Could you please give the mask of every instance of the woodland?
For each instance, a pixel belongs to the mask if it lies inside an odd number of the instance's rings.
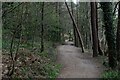
[[[2,59],[2,79],[10,78],[11,80],[19,78],[20,80],[25,79],[32,80],[36,79],[40,80],[42,78],[49,78],[50,80],[54,80],[57,78],[101,78],[104,80],[113,80],[114,77],[116,80],[120,80],[120,2],[76,2],[78,3],[70,2],[2,2]]]

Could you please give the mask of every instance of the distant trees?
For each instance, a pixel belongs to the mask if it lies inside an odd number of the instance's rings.
[[[91,17],[90,13],[91,15],[90,10],[90,3],[86,2],[78,2],[76,6],[74,3],[75,8],[74,6],[75,11],[74,9],[75,12],[76,10],[76,16],[75,14],[76,20],[76,22],[78,26],[78,28],[81,33],[81,37],[82,37],[85,49],[90,50],[92,48],[91,45],[92,47],[91,43],[92,45],[91,40],[91,28],[90,30],[91,27],[90,26],[91,22],[90,17]],[[79,41],[78,42],[79,44]]]
[[[12,60],[16,60],[17,58],[18,53],[16,53],[20,50],[18,49],[24,46],[29,45],[30,49],[34,50],[36,44],[39,44],[39,48],[40,52],[44,52],[48,43],[55,43],[63,41],[66,35],[71,37],[71,34],[73,38],[74,37],[75,46],[79,47],[80,45],[83,53],[86,49],[91,50],[90,48],[94,49],[93,50],[93,57],[97,57],[98,55],[102,55],[102,46],[100,49],[100,42],[99,38],[102,33],[104,33],[104,29],[100,26],[102,26],[105,28],[105,32],[108,49],[108,52],[109,64],[111,68],[115,68],[117,64],[117,62],[116,64],[117,59],[120,65],[120,4],[119,2],[118,19],[117,32],[115,37],[114,23],[113,8],[113,3],[111,2],[101,2],[99,7],[99,11],[102,13],[98,13],[98,9],[97,4],[99,3],[93,2],[89,3],[85,2],[86,3],[81,3],[79,2],[76,6],[72,1],[69,6],[65,1],[65,4],[61,2],[62,3],[55,2],[47,3],[43,2],[37,3],[15,3],[13,2],[9,3],[3,3],[3,7],[2,5],[3,11],[2,15],[3,25],[3,30],[2,28],[3,33],[3,48],[9,47],[10,51],[9,52]],[[103,20],[100,20],[98,16],[101,15],[100,17],[103,17]],[[92,42],[91,39],[91,29],[92,31]],[[91,42],[93,43],[92,46],[94,47],[91,47]],[[90,12],[89,8],[90,9],[92,10]],[[5,44],[8,46],[4,46]],[[84,45],[85,46],[85,50],[84,47]],[[91,23],[91,28],[90,26]],[[100,28],[101,30],[98,29]],[[101,32],[100,34],[98,33]]]
[[[26,49],[32,51],[30,52],[34,52],[36,50],[40,53],[46,51],[49,47],[53,47],[53,45],[54,41],[60,43],[61,41],[61,35],[63,31],[64,26],[62,27],[60,23],[57,21],[62,21],[59,15],[62,13],[57,12],[61,9],[58,9],[56,3],[46,3],[42,2],[38,3],[29,3],[24,2],[20,3],[19,2],[15,3],[13,2],[9,2],[11,3],[3,3],[2,8],[3,13],[2,14],[2,19],[3,25],[2,30],[3,34],[2,37],[3,41],[2,44],[3,49],[4,49],[9,52],[8,53],[7,55],[10,55],[10,60],[9,58],[10,65],[7,67],[9,68],[7,73],[5,74],[9,77],[11,77],[15,72],[16,63],[19,57],[21,56],[20,51]],[[60,7],[62,6],[61,4]]]
[[[77,34],[76,30],[74,26],[74,22],[73,24],[73,28],[74,38],[74,42],[75,46],[79,47],[78,46],[79,44],[78,41]],[[72,1],[71,3],[71,12],[74,17],[73,3]]]

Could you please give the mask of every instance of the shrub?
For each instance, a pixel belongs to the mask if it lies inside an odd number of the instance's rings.
[[[111,71],[105,71],[102,76],[103,80],[114,80],[112,79],[116,80],[120,80],[120,76],[117,71],[109,70]]]

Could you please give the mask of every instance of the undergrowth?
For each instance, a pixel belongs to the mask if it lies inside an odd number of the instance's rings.
[[[120,80],[120,75],[118,71],[110,70],[109,71],[105,71],[102,75],[103,80]]]
[[[34,78],[51,78],[51,80],[53,80],[58,76],[59,72],[60,69],[62,65],[61,64],[57,64],[56,61],[56,49],[52,46],[51,42],[47,44],[45,44],[45,48],[46,47],[44,52],[40,53],[40,48],[37,46],[40,46],[36,43],[33,48],[29,46],[32,44],[24,44],[20,45],[20,48],[18,54],[17,60],[15,64],[15,68],[14,73],[12,76],[12,78],[28,78],[26,79],[32,80]],[[9,51],[7,45],[8,44],[10,43],[3,43],[3,45],[5,45],[3,49],[3,58],[2,56],[3,67],[2,76],[5,77],[5,75],[8,71],[8,69],[10,66],[11,61],[10,58]]]

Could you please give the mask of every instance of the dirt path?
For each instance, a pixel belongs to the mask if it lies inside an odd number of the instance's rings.
[[[105,69],[103,65],[102,67],[102,65],[99,60],[100,60],[99,57],[95,58],[93,58],[92,59],[91,54],[87,53],[81,53],[80,49],[75,47],[71,45],[60,45],[62,46],[58,46],[58,63],[61,63],[63,65],[63,69],[62,67],[59,77],[58,75],[58,78],[99,78],[104,69]]]

